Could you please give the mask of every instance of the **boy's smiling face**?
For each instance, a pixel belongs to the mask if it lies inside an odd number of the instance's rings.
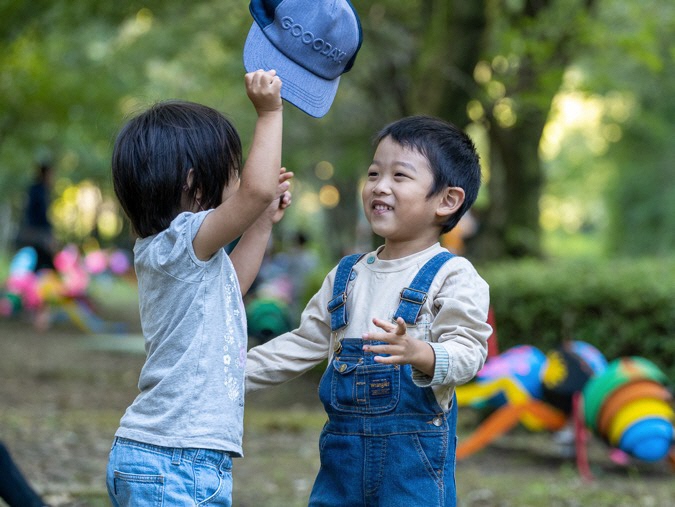
[[[368,176],[362,192],[362,198],[364,211],[374,233],[385,239],[385,248],[381,254],[382,258],[394,258],[412,254],[436,243],[441,229],[440,220],[457,209],[452,205],[454,201],[447,191],[428,197],[433,184],[433,174],[426,157],[416,150],[404,147],[387,136],[379,143],[368,171]]]

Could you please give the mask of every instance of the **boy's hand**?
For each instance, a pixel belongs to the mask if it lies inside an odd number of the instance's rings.
[[[245,74],[246,92],[259,115],[268,112],[282,111],[283,105],[280,93],[282,83],[275,70],[266,71],[260,70]]]
[[[290,186],[290,181],[293,177],[295,173],[287,171],[285,167],[281,167],[280,171],[277,190],[278,194],[278,197],[272,201],[263,214],[263,216],[269,220],[271,224],[276,224],[282,219],[286,208],[288,208],[291,204],[292,199],[291,192],[288,190]]]
[[[385,332],[367,333],[361,337],[366,340],[387,342],[382,345],[364,345],[363,350],[377,354],[388,354],[388,357],[378,356],[373,357],[375,362],[386,364],[410,364],[429,376],[433,376],[433,372],[435,364],[435,357],[432,347],[424,341],[415,339],[407,334],[407,327],[403,318],[399,317],[394,323],[374,318],[373,323]]]
[[[285,213],[285,209],[290,206],[292,200],[290,191],[286,191],[277,199],[272,203],[270,212],[271,212],[270,218],[273,224],[278,223],[283,217]]]

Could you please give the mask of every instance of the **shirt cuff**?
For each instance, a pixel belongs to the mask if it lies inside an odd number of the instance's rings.
[[[450,357],[448,351],[441,344],[435,343],[429,343],[433,350],[435,355],[435,366],[433,378],[420,371],[413,367],[412,370],[412,379],[414,384],[420,387],[429,387],[435,385],[442,385],[447,376],[450,366]]]

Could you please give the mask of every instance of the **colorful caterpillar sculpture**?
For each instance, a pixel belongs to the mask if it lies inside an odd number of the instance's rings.
[[[519,423],[534,431],[546,430],[558,431],[571,421],[575,422],[577,451],[577,463],[582,473],[590,474],[585,463],[585,437],[588,430],[612,447],[640,460],[657,461],[667,457],[675,440],[673,425],[675,421],[671,394],[665,386],[668,382],[666,375],[652,362],[640,357],[621,358],[609,363],[596,348],[584,342],[569,341],[545,355],[535,347],[527,345],[517,346],[489,359],[474,381],[456,389],[459,406],[485,407],[494,410],[477,429],[458,445],[457,458],[462,459],[481,449]]]
[[[641,357],[629,357],[615,360],[608,365],[604,372],[590,379],[583,389],[583,410],[585,425],[611,445],[620,449],[630,455],[645,461],[658,461],[667,455],[673,441],[673,423],[675,418],[672,406],[672,396],[665,386],[668,381],[666,375],[651,362]]]

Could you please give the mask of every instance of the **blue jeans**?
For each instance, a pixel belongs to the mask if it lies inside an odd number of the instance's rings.
[[[107,471],[107,488],[113,507],[134,506],[152,507],[169,506],[200,505],[232,507],[232,460],[229,454],[221,451],[185,448],[171,448],[156,446],[121,438],[116,438],[111,449]]]
[[[374,362],[372,353],[362,352],[363,340],[346,338],[321,379],[319,395],[329,417],[320,437],[320,454],[321,466],[310,496],[309,507],[406,507],[422,505],[430,507],[456,507],[455,470],[457,403],[454,399],[450,412],[444,413],[436,401],[431,388],[420,388],[413,383],[410,365],[385,365]]]

